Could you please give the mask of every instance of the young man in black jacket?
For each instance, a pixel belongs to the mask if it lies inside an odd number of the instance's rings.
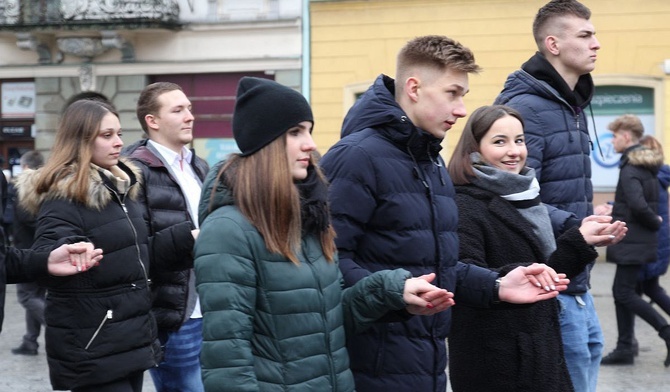
[[[130,147],[130,157],[134,159],[142,171],[144,181],[143,196],[148,212],[147,219],[151,234],[182,221],[191,221],[194,230],[198,227],[198,207],[202,182],[208,170],[208,164],[187,147],[193,138],[193,118],[191,103],[179,85],[159,81],[148,86],[142,91],[138,100],[137,115],[141,125],[148,138]],[[154,301],[152,310],[159,328],[159,335],[164,351],[164,359],[157,368],[149,369],[158,392],[167,391],[198,392],[203,391],[200,368],[199,356],[202,343],[202,317],[195,285],[195,278],[192,268],[183,271],[152,270]]]

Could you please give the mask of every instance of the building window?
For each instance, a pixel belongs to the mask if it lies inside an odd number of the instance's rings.
[[[615,119],[624,114],[634,114],[640,118],[644,126],[644,134],[653,135],[663,143],[663,137],[660,126],[662,122],[661,97],[661,89],[658,81],[648,78],[617,76],[611,76],[598,79],[594,78],[597,86],[591,102],[592,113],[587,109],[588,126],[593,148],[591,152],[592,183],[595,192],[612,192],[616,187],[619,171],[618,165],[621,154],[615,152],[612,143],[612,134],[607,127]]]
[[[345,115],[353,105],[373,83],[373,81],[368,81],[366,82],[362,82],[346,85],[344,88],[343,111]]]

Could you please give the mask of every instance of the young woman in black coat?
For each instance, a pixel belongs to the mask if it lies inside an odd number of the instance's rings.
[[[79,101],[69,106],[63,115],[57,132],[52,154],[43,169],[24,173],[17,184],[21,206],[37,217],[34,249],[50,249],[64,237],[84,237],[105,251],[105,262],[85,273],[66,277],[50,277],[42,282],[47,289],[45,316],[46,325],[45,342],[51,381],[54,390],[91,391],[138,392],[142,390],[143,371],[157,364],[161,355],[154,318],[150,313],[152,300],[149,276],[149,254],[155,260],[170,264],[175,269],[191,267],[177,264],[192,250],[193,238],[189,221],[173,226],[158,233],[150,240],[144,218],[145,207],[136,200],[140,184],[139,171],[130,164],[119,160],[122,143],[119,117],[111,107],[101,102]]]
[[[620,222],[610,224],[611,217],[590,217],[555,239],[547,209],[539,200],[539,186],[533,169],[525,166],[527,151],[524,143],[523,122],[519,113],[505,106],[488,106],[477,109],[470,117],[449,164],[449,173],[456,187],[459,222],[460,260],[499,271],[503,275],[516,267],[536,262],[543,262],[570,277],[579,273],[598,255],[592,245],[617,241],[625,232],[625,225]],[[559,319],[559,302],[554,299],[526,305],[501,304],[485,309],[456,304],[453,308],[453,318],[449,341],[451,385],[454,391],[554,391],[559,392],[572,391],[573,387],[563,356]]]

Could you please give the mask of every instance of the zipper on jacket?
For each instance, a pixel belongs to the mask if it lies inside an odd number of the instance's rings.
[[[314,265],[307,254],[306,249],[307,242],[303,239],[301,246],[301,252],[308,265],[317,285],[318,292],[320,293],[321,307],[322,311],[321,315],[324,327],[324,338],[328,354],[330,368],[330,372],[332,380],[333,392],[338,392],[338,385],[337,381],[338,379],[333,357],[333,353],[331,349],[331,335],[328,326],[328,321],[327,316],[328,312],[327,307],[327,303],[323,289]]]
[[[121,205],[124,211],[126,217],[133,233],[135,240],[135,247],[137,255],[137,259],[140,265],[143,272],[145,278],[149,286],[151,285],[151,281],[148,276],[148,274],[144,265],[141,258],[141,251],[139,245],[137,241],[137,233],[135,228],[128,214],[127,208],[124,202],[121,200]]]
[[[430,150],[430,146],[428,146],[427,149],[427,153],[430,160],[433,165],[433,173],[437,174],[440,180],[440,182],[442,186],[446,185],[443,175],[442,168],[443,166],[440,160],[439,155],[436,160],[432,155]]]
[[[150,290],[152,282],[148,275],[146,268],[142,262],[141,253],[140,247],[138,241],[138,235],[136,230],[129,216],[127,208],[125,204],[125,198],[127,194],[123,194],[123,198],[113,189],[108,186],[107,187],[115,196],[123,210],[130,227],[132,231],[137,255],[137,260],[141,268],[144,275],[145,280],[147,283],[147,290]],[[152,358],[156,358],[156,353],[153,344],[150,344],[149,347],[152,354]],[[152,327],[150,332],[152,336],[155,336]],[[154,363],[154,367],[158,367],[158,363]],[[133,289],[137,286],[133,284]],[[111,312],[110,317],[111,319]]]
[[[125,204],[125,193],[123,198],[116,192],[112,189],[108,187],[113,194],[114,194],[123,210],[126,218],[132,231],[137,255],[137,259],[139,263],[148,286],[149,288],[151,285],[151,280],[148,275],[146,268],[142,262],[140,249],[137,238],[137,232],[129,216],[127,208]]]
[[[110,309],[107,311],[105,316],[91,338],[88,343],[85,347],[85,350],[87,350],[95,339],[106,322],[108,320],[109,320],[113,318],[113,311]]]
[[[150,290],[152,282],[147,273],[146,268],[143,263],[141,256],[141,251],[138,242],[137,236],[137,232],[128,214],[128,211],[124,201],[125,199],[125,194],[123,199],[116,195],[124,212],[127,220],[132,231],[135,241],[135,247],[137,254],[137,259],[143,272],[145,279],[147,283],[147,290]],[[156,353],[153,344],[150,344],[149,347],[152,354],[152,358],[156,358]],[[152,328],[150,328],[150,332],[152,336],[155,336]],[[158,367],[159,363],[155,363],[153,367]],[[133,289],[137,286],[133,284]]]

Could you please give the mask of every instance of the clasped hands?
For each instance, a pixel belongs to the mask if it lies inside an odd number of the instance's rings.
[[[519,266],[501,278],[498,295],[501,301],[520,304],[525,303],[532,303],[556,297],[560,291],[565,290],[570,282],[563,273],[558,273],[545,264],[535,263],[528,266]],[[453,293],[430,284],[436,276],[432,273],[415,278],[408,279],[405,284],[404,299],[407,304],[406,310],[410,313],[417,315],[431,315],[445,310],[455,305]]]
[[[407,305],[405,309],[410,313],[416,315],[431,315],[445,310],[454,305],[455,303],[453,299],[454,294],[446,290],[435,286],[430,283],[436,278],[435,272],[414,278],[407,279],[404,286],[403,299]]]
[[[49,254],[47,267],[50,274],[56,276],[64,276],[73,275],[77,273],[86,271],[93,267],[97,266],[102,258],[102,250],[94,248],[93,244],[89,242],[78,242],[80,243],[62,245],[54,250]]]

